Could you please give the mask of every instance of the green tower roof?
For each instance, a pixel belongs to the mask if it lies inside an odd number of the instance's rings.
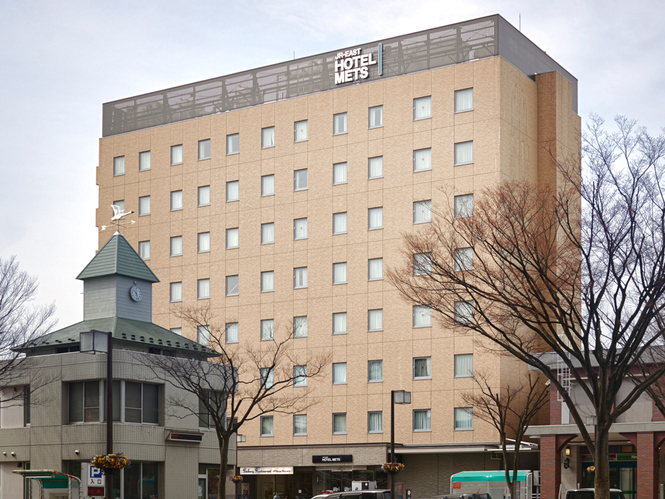
[[[116,274],[139,279],[150,282],[159,282],[156,276],[122,235],[117,231],[111,238],[100,250],[77,277],[80,281],[92,278],[112,275]]]

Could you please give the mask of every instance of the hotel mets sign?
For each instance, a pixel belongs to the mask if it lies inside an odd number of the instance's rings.
[[[349,49],[343,52],[339,52],[335,57],[335,66],[334,79],[335,85],[369,78],[369,67],[376,65],[378,68],[378,75],[382,75],[382,44],[378,44],[377,59],[373,53],[362,53],[362,48]]]

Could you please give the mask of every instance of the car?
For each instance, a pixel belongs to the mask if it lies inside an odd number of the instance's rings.
[[[432,499],[491,499],[490,494],[486,493],[464,493],[460,494],[453,494],[441,495],[433,496]]]
[[[583,488],[581,489],[572,489],[567,491],[566,494],[565,499],[594,499],[595,495],[595,492],[593,488]],[[611,488],[610,491],[610,499],[625,499],[624,493],[620,490]]]
[[[390,490],[379,489],[377,490],[358,490],[342,492],[334,492],[330,494],[321,494],[313,497],[312,499],[390,499]]]

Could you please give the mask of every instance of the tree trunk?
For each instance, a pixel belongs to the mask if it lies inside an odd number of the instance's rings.
[[[223,437],[221,439],[222,441],[220,447],[220,468],[219,472],[218,495],[218,499],[226,499],[226,486],[228,462],[229,438]]]
[[[595,440],[596,444],[594,459],[595,472],[594,479],[595,499],[609,499],[609,436],[607,431],[600,431],[596,430]]]

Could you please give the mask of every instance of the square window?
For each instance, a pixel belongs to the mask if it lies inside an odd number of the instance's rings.
[[[239,247],[239,228],[231,228],[226,230],[226,249],[234,249]]]
[[[469,248],[460,248],[455,250],[454,263],[454,271],[465,271],[472,270],[474,265],[474,255],[473,248],[467,247]]]
[[[333,384],[347,384],[347,363],[333,363]]]
[[[454,164],[455,166],[473,163],[473,141],[457,143],[454,146]]]
[[[267,319],[265,320],[261,320],[261,340],[265,341],[274,340],[274,319]]]
[[[226,183],[226,201],[230,202],[239,201],[239,181],[231,181]]]
[[[461,354],[454,356],[454,377],[473,377],[473,354]]]
[[[382,382],[383,380],[382,374],[383,360],[374,360],[372,361],[368,361],[368,382]]]
[[[211,200],[210,191],[210,186],[199,186],[198,189],[198,207],[210,205]]]
[[[238,323],[234,322],[235,323],[228,323],[225,325],[225,329],[226,343],[238,343],[239,339],[239,335],[238,334],[239,330]]]
[[[457,113],[462,112],[469,111],[473,110],[473,88],[466,89],[460,90],[455,91],[454,96],[454,112]]]
[[[174,145],[176,146],[171,146],[171,165],[178,165],[183,163],[183,146],[181,145]]]
[[[183,194],[181,190],[177,191],[172,191],[171,194],[171,211],[182,210],[183,208]]]
[[[413,432],[424,431],[431,431],[431,409],[426,409],[424,410],[413,410]]]
[[[261,244],[274,244],[274,223],[267,223],[261,225]]]
[[[473,407],[467,407],[463,408],[454,408],[454,430],[473,430]]]
[[[431,327],[431,311],[430,307],[420,306],[413,306],[413,328],[422,327]]]
[[[460,195],[454,197],[454,214],[455,218],[460,218],[471,217],[473,214],[473,194],[468,194],[466,195]]]
[[[307,169],[303,169],[301,170],[296,170],[294,173],[294,190],[296,191],[308,189]]]
[[[414,358],[413,363],[414,368],[413,375],[413,379],[431,379],[431,357],[423,357],[419,358]]]
[[[113,161],[113,175],[115,176],[124,175],[125,173],[125,157],[123,156],[118,156],[120,157],[115,157]]]
[[[307,386],[307,365],[296,365],[293,372],[294,380],[293,387],[302,387]]]
[[[423,201],[413,202],[413,224],[426,223],[431,222],[432,218],[431,205],[431,200],[427,200]]]
[[[274,436],[273,427],[273,416],[261,416],[261,437],[270,437]]]
[[[456,301],[454,304],[454,317],[455,323],[462,324],[470,324],[473,320],[474,306],[472,301]]]
[[[274,290],[274,271],[265,271],[261,273],[261,293],[271,292],[275,291]]]
[[[275,127],[268,127],[262,129],[261,142],[262,148],[267,148],[274,147],[275,143]]]
[[[180,327],[176,327],[178,328],[171,328],[170,331],[175,334],[179,334],[177,335],[182,336],[182,328]]]
[[[382,411],[369,411],[368,414],[368,433],[382,433]]]
[[[210,279],[199,279],[197,282],[198,299],[210,299]]]
[[[293,336],[296,338],[307,337],[307,316],[299,316],[294,318],[294,331]]]
[[[275,179],[274,175],[267,175],[261,177],[261,197],[267,196],[271,196],[275,194]]]
[[[126,211],[125,210],[125,204],[124,200],[116,200],[118,201],[113,201],[112,204],[113,206],[117,206],[119,211],[122,212]]]
[[[226,139],[227,149],[227,155],[230,155],[239,153],[239,134],[235,134],[227,135]]]
[[[174,283],[170,283],[170,302],[181,302],[182,300],[182,282],[172,282]]]
[[[347,334],[347,312],[341,312],[339,313],[333,313],[333,334]]]
[[[307,415],[293,415],[293,426],[294,436],[307,435]]]
[[[266,389],[271,388],[274,384],[274,373],[273,369],[269,368],[261,368],[260,371],[261,378],[261,382]]]
[[[198,236],[198,252],[200,253],[209,252],[210,250],[210,232],[207,232],[203,233],[199,233]]]
[[[170,256],[173,257],[182,255],[183,243],[182,236],[175,236],[170,238]]]
[[[303,267],[299,268],[294,268],[294,289],[307,288],[307,267]]]
[[[303,218],[294,220],[294,240],[307,239],[307,218]]]
[[[383,330],[383,309],[377,309],[373,310],[368,310],[368,331],[379,331]]]
[[[413,258],[413,275],[418,276],[431,275],[432,271],[432,258],[430,253],[421,253],[419,254],[415,254]]]
[[[239,293],[239,275],[233,275],[231,276],[226,276],[226,296],[237,296]]]
[[[142,196],[144,197],[139,197],[139,216],[145,216],[150,215],[151,210],[150,201],[150,196]]]
[[[308,120],[300,121],[294,124],[294,141],[297,142],[304,141],[308,140]]]
[[[347,133],[347,113],[342,113],[338,114],[333,115],[334,135],[344,134]]]
[[[334,413],[333,416],[333,434],[346,434],[347,430],[346,413]]]
[[[370,208],[368,211],[368,230],[383,229],[383,207],[377,207],[375,208]]]
[[[368,127],[371,128],[383,127],[383,106],[377,106],[375,107],[370,107],[369,110],[369,117],[368,115],[369,120]]]
[[[368,158],[368,179],[383,178],[383,156],[377,156],[379,157]]]
[[[416,172],[431,170],[432,168],[431,152],[431,148],[427,148],[425,149],[415,150],[413,156],[413,171]]]
[[[339,263],[333,263],[333,285],[342,284],[347,284],[347,262],[341,262]]]
[[[201,160],[210,159],[211,155],[211,143],[210,139],[205,139],[207,140],[202,140],[198,142],[198,159]]]
[[[431,96],[424,97],[413,99],[413,119],[416,120],[431,118],[432,114],[431,103]]]
[[[368,280],[383,280],[383,258],[377,258],[375,259],[370,259],[368,262]]]
[[[333,214],[333,235],[342,234],[347,233],[347,212],[337,213]]]
[[[139,256],[144,260],[150,260],[150,241],[140,241],[139,244]]]
[[[151,169],[151,152],[149,151],[139,152],[139,171],[146,171]]]
[[[346,184],[347,182],[347,162],[333,164],[333,185]]]

